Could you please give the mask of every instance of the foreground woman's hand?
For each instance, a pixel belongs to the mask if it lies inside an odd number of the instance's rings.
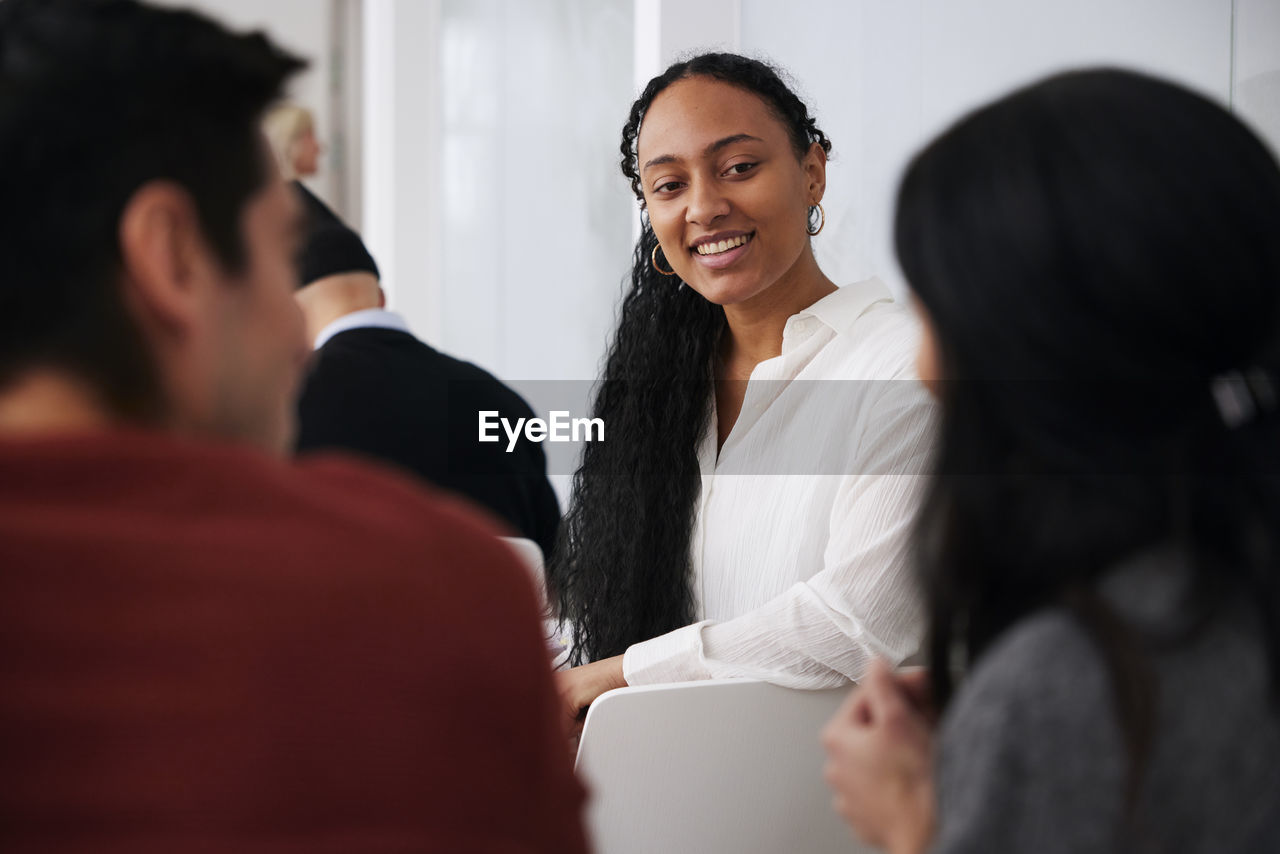
[[[926,698],[923,671],[895,676],[884,662],[877,660],[823,731],[822,737],[828,756],[823,776],[834,792],[833,807],[864,841],[895,854],[918,854],[926,849],[934,833],[934,797],[932,777],[933,725]]]
[[[623,656],[619,655],[556,673],[557,686],[561,698],[567,732],[575,742],[580,732],[585,711],[596,698],[607,691],[627,686],[623,673]]]

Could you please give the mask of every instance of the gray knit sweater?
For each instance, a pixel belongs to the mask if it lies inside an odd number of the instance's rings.
[[[1046,611],[1016,624],[983,655],[950,704],[941,727],[938,763],[938,831],[933,854],[1101,852],[1280,853],[1280,714],[1267,698],[1266,661],[1255,621],[1245,606],[1232,608],[1189,643],[1159,654],[1154,662],[1158,684],[1153,745],[1134,811],[1126,813],[1127,755],[1115,714],[1108,676],[1096,647],[1077,621],[1064,611]],[[1137,622],[1166,620],[1179,587],[1167,553],[1162,559],[1148,558],[1114,575],[1103,592],[1107,599]]]

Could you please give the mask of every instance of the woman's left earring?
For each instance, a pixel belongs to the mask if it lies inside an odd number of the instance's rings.
[[[807,233],[811,236],[815,236],[819,234],[825,226],[825,212],[820,202],[809,207],[809,221],[807,227]],[[816,208],[819,217],[816,229],[813,226],[813,213]]]

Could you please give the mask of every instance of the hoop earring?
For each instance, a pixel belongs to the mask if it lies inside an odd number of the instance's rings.
[[[810,219],[815,206],[819,214],[819,222],[817,228],[813,230],[811,221],[805,229],[810,236],[815,236],[819,234],[825,226],[825,212],[820,202],[813,205],[809,208]]]
[[[662,270],[657,259],[657,253],[661,245],[656,243],[651,254],[651,262],[654,269],[662,275],[667,276],[675,276],[675,270],[667,271]]]

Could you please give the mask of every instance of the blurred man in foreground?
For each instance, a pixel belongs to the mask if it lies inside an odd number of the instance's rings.
[[[581,794],[565,755],[531,585],[483,522],[398,480],[337,459],[294,465],[279,458],[292,439],[294,396],[307,345],[294,297],[298,204],[271,164],[257,127],[262,112],[301,64],[259,35],[235,36],[191,13],[153,9],[128,0],[3,0],[0,8],[0,665],[0,850],[113,852],[582,851]]]

